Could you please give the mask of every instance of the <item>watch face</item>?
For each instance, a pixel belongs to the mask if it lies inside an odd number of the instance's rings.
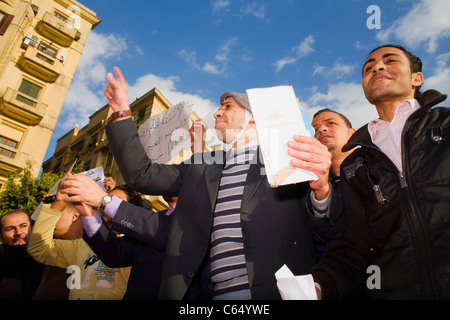
[[[101,206],[104,210],[104,207],[112,201],[112,199],[111,195],[108,194],[104,196],[102,200]]]

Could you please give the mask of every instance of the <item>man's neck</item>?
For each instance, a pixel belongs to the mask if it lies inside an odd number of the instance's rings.
[[[380,119],[391,123],[394,117],[396,108],[404,101],[410,99],[414,99],[414,96],[408,96],[406,97],[401,97],[384,101],[378,101],[375,105]]]
[[[253,144],[256,143],[257,138],[251,138],[247,136],[244,135],[244,136],[233,144],[233,148],[235,149],[239,149],[244,147],[249,144]]]
[[[233,143],[233,147],[234,149],[238,149],[243,147],[250,143],[255,143],[255,141],[258,138],[256,130],[254,124],[249,124],[249,125],[245,131],[245,132],[237,141]]]
[[[330,174],[329,172],[330,177],[334,178],[340,176],[340,166],[344,159],[354,151],[352,150],[351,149],[350,151],[343,153],[339,151],[339,152],[332,153],[332,163],[330,169]]]

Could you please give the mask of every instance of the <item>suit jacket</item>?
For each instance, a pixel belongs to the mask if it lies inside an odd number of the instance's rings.
[[[112,229],[125,233],[123,237],[117,237],[107,225],[104,221],[98,232],[89,238],[85,236],[85,240],[91,247],[101,260],[109,267],[115,268],[132,266],[125,294],[123,300],[138,300],[157,299],[159,294],[165,251],[165,245],[170,221],[170,217],[165,215],[165,211],[153,213],[143,208],[137,207],[129,203],[123,202],[118,212],[129,212],[129,217],[125,218],[117,214],[113,221]],[[140,225],[141,234],[136,234],[134,222]],[[159,225],[155,229],[155,221]]]
[[[196,154],[188,161],[175,165],[151,163],[140,142],[134,122],[130,119],[110,123],[105,129],[112,152],[127,185],[144,194],[178,196],[177,208],[173,213],[167,243],[160,295],[160,299],[183,299],[195,277],[200,272],[205,259],[209,259],[209,249],[214,210],[221,176],[224,164],[224,151]],[[295,184],[276,188],[271,188],[264,173],[264,167],[260,160],[250,166],[241,204],[241,223],[249,282],[253,299],[281,299],[276,285],[275,272],[285,264],[297,275],[305,274],[315,262],[313,235],[309,215],[306,209],[306,202],[308,183]],[[332,200],[341,203],[340,197],[336,197],[332,190]],[[343,210],[342,205],[338,205],[338,210]]]

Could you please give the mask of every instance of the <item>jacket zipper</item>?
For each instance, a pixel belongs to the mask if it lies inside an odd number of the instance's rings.
[[[388,202],[386,198],[383,195],[381,191],[381,189],[379,185],[373,185],[373,189],[374,189],[377,200],[380,205],[386,204]]]

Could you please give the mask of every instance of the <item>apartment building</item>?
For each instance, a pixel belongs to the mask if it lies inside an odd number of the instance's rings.
[[[0,192],[10,173],[26,166],[29,161],[32,166],[32,173],[37,176],[41,167],[47,148],[55,128],[59,115],[89,34],[101,21],[95,13],[77,1],[69,0],[0,0]],[[87,128],[86,132],[90,133],[96,128]]]

